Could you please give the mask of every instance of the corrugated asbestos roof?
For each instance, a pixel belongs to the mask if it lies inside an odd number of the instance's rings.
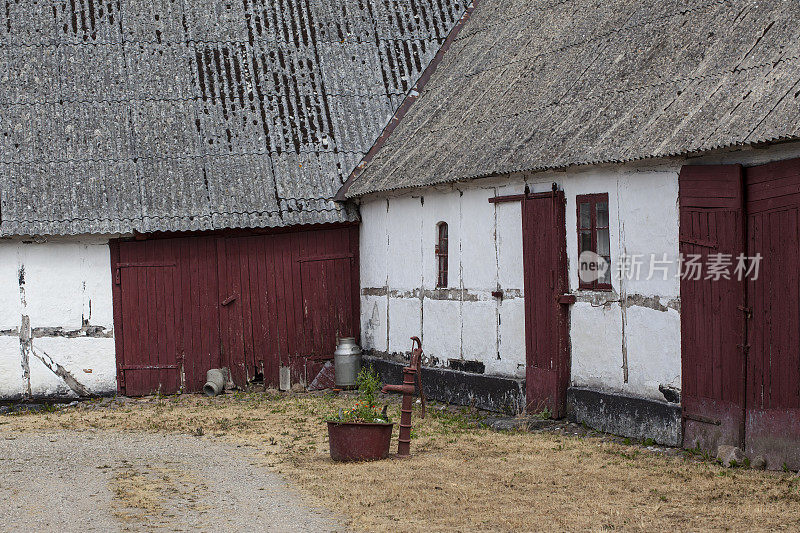
[[[476,7],[413,106],[363,172],[352,180],[347,196],[449,182],[504,173],[675,155],[727,146],[800,138],[800,3],[796,0],[666,1],[662,0],[582,0],[562,1],[522,0],[476,0]]]
[[[465,0],[116,0],[8,0],[0,10],[0,176],[3,235],[153,232],[275,226],[355,220],[355,211],[330,200],[379,134],[465,9]]]

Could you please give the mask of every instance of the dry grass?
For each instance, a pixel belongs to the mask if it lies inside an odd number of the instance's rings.
[[[121,470],[114,472],[110,485],[113,496],[112,504],[114,516],[126,523],[144,526],[149,530],[169,525],[168,520],[173,517],[170,513],[174,513],[177,508],[183,513],[190,511],[205,512],[208,508],[198,503],[198,494],[208,490],[207,486],[188,474],[184,470],[172,467],[149,465],[145,468],[128,465]]]
[[[190,510],[203,512],[208,509],[198,504],[198,494],[208,488],[181,469],[149,465],[145,468],[129,465],[118,471],[114,472],[110,485],[113,495],[112,506],[114,515],[123,522],[143,526],[150,530],[168,525],[168,521],[178,509],[183,513]]]
[[[290,479],[311,500],[347,517],[355,530],[395,531],[650,530],[767,530],[800,528],[800,479],[789,474],[738,469],[729,470],[688,457],[653,453],[639,446],[628,446],[596,438],[573,438],[550,433],[501,433],[472,428],[464,417],[450,410],[429,409],[430,416],[422,422],[416,417],[411,459],[355,464],[334,464],[328,457],[324,417],[347,404],[344,398],[270,394],[235,394],[210,400],[195,396],[127,401],[118,406],[80,406],[55,412],[9,416],[0,420],[0,433],[61,428],[189,433],[250,445],[262,462]],[[151,500],[142,497],[144,507]]]

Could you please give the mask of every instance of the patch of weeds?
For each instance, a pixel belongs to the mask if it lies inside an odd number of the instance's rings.
[[[654,439],[650,438],[646,438],[643,442],[644,445],[647,446],[653,446],[656,444]]]
[[[615,449],[606,450],[607,453],[621,457],[628,460],[635,460],[641,451],[633,448],[629,453],[623,450]]]
[[[545,406],[545,407],[538,412],[534,413],[532,416],[533,418],[541,420],[548,420],[552,418],[552,413],[549,409],[549,408]]]
[[[428,411],[432,418],[434,419],[445,428],[450,429],[466,430],[470,428],[471,424],[469,419],[464,412],[453,412],[446,409],[432,409]]]
[[[694,448],[689,448],[685,450],[686,457],[688,458],[693,456],[702,458],[705,462],[716,462],[716,457],[712,456],[710,452],[701,448],[698,442]]]

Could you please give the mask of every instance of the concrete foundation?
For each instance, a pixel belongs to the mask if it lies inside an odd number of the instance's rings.
[[[585,424],[600,431],[641,440],[651,438],[657,443],[672,446],[680,446],[682,441],[681,422],[681,407],[677,404],[608,392],[602,392],[583,388],[569,387],[567,394],[567,406],[568,416],[571,420]]]

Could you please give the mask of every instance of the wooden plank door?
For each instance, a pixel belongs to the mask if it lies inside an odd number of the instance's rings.
[[[684,262],[680,285],[681,301],[682,400],[683,445],[688,448],[698,447],[714,452],[719,444],[741,445],[743,436],[743,396],[744,356],[742,348],[745,324],[742,309],[745,301],[744,284],[731,274],[730,279],[708,279],[707,267],[716,254],[725,254],[733,263],[744,250],[744,240],[742,167],[738,165],[713,165],[709,166],[684,166],[679,177],[680,229],[680,249]],[[703,265],[699,273],[692,264]]]
[[[277,384],[279,362],[276,350],[270,344],[270,338],[277,334],[277,330],[270,327],[273,312],[270,296],[273,291],[268,273],[270,264],[275,258],[266,253],[266,245],[271,236],[249,236],[220,240],[220,285],[221,327],[223,338],[225,366],[230,367],[234,384],[244,388],[256,375],[261,375],[267,384]]]
[[[117,351],[124,355],[117,362],[119,388],[124,394],[134,396],[156,393],[171,394],[180,390],[180,373],[178,340],[175,329],[177,312],[175,306],[176,259],[172,250],[155,243],[123,243],[115,253],[118,259],[115,263],[114,282],[121,306],[116,306],[116,323]]]
[[[307,233],[300,243],[300,254],[298,260],[300,266],[303,316],[303,328],[306,338],[305,352],[309,356],[305,358],[303,371],[306,382],[310,383],[321,369],[327,359],[332,356],[338,339],[344,337],[354,337],[358,339],[360,322],[359,313],[359,291],[357,258],[358,236],[356,227],[343,230]]]
[[[526,325],[526,403],[528,412],[539,412],[546,407],[554,418],[565,416],[566,404],[566,392],[569,381],[570,359],[568,332],[568,306],[558,301],[568,290],[565,227],[565,198],[562,190],[551,193],[527,195],[522,202],[523,258]]]
[[[299,252],[296,233],[280,233],[272,235],[259,235],[227,238],[220,241],[220,317],[225,365],[231,369],[232,379],[238,387],[244,388],[260,372],[267,386],[279,385],[279,368],[289,365],[303,353],[306,334],[302,327],[302,319],[299,265],[296,260]]]
[[[228,238],[219,241],[220,273],[220,323],[225,364],[231,368],[234,383],[243,388],[258,373],[262,372],[266,385],[278,386],[280,366],[290,367],[292,382],[308,384],[321,368],[326,358],[332,357],[338,336],[358,336],[359,310],[357,248],[358,244],[358,227],[322,229],[300,232]]]
[[[229,367],[235,385],[243,389],[260,372],[267,385],[278,385],[280,367],[291,367],[292,383],[308,383],[321,367],[323,358],[332,356],[338,336],[359,336],[358,226],[337,228],[235,237],[210,235],[140,241],[112,241],[112,267],[118,280],[114,288],[115,331],[120,392],[130,395],[143,395],[159,390],[163,393],[201,391],[209,368]]]
[[[747,294],[751,317],[748,326],[745,447],[749,456],[764,455],[770,468],[781,468],[784,464],[794,470],[800,468],[800,307],[800,278],[798,264],[800,257],[800,237],[798,229],[800,222],[800,159],[796,159],[747,168],[747,212],[748,256],[761,256],[758,274],[747,275]]]
[[[192,392],[202,390],[207,370],[221,366],[219,324],[219,309],[216,237],[191,237],[185,238],[138,241],[112,241],[112,257],[115,334],[119,391],[130,396],[145,395],[159,391],[165,395],[181,389]]]

